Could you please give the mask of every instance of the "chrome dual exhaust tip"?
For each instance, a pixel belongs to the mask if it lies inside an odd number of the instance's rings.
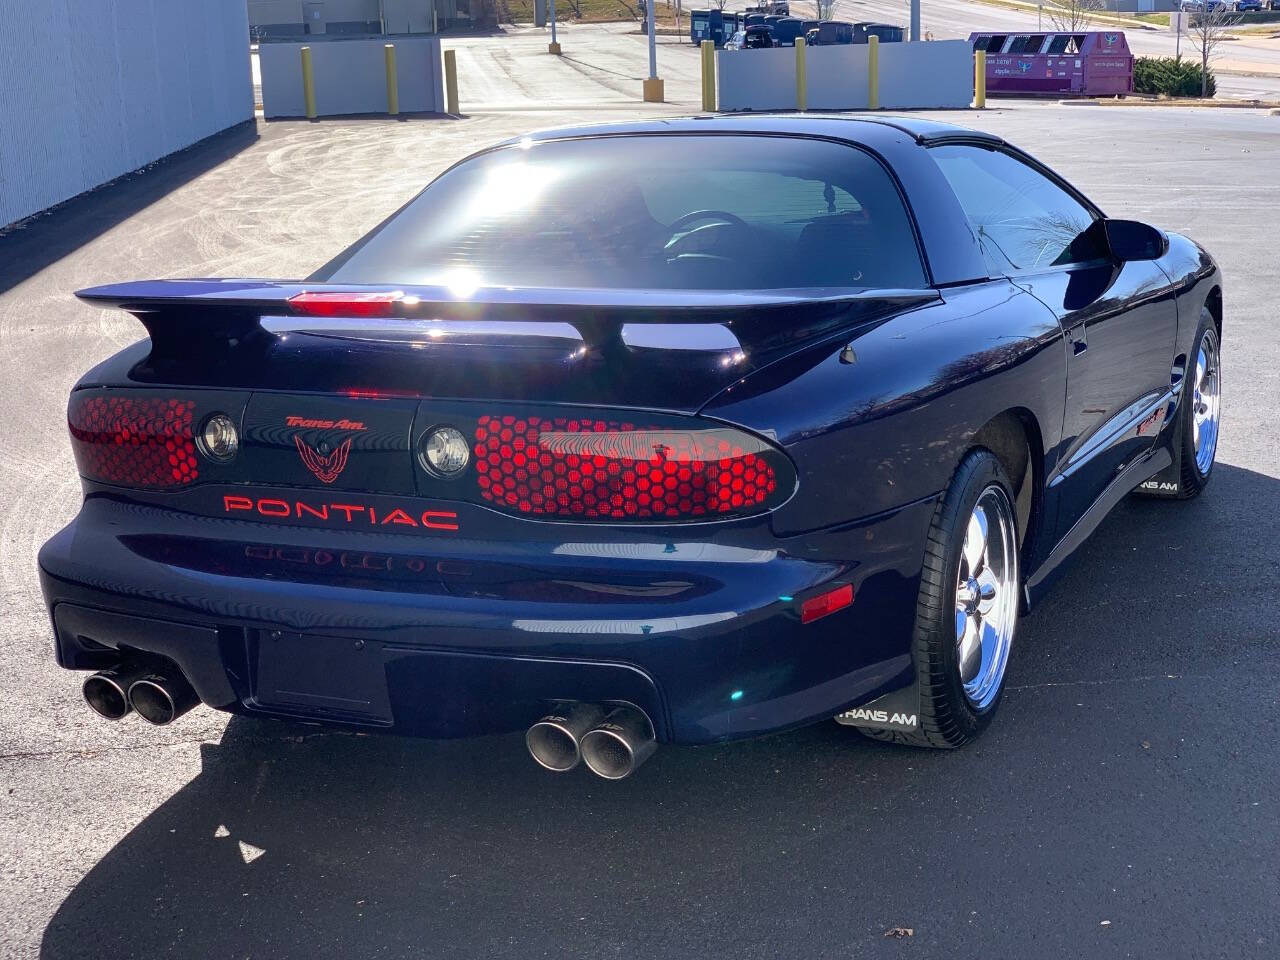
[[[106,719],[117,721],[128,715],[133,710],[129,697],[129,689],[134,682],[150,672],[150,665],[123,664],[97,673],[87,678],[82,685],[82,694],[89,707],[100,716]]]
[[[530,727],[526,734],[526,745],[534,760],[544,768],[553,772],[567,772],[575,768],[581,759],[580,739],[605,716],[602,707],[591,704],[565,704],[563,709],[542,718]]]
[[[643,712],[633,707],[615,707],[607,713],[603,707],[591,704],[573,703],[537,721],[526,733],[526,746],[536,762],[545,769],[555,772],[568,772],[582,760],[593,773],[610,780],[623,779],[635,771],[657,748],[652,724]]]
[[[194,690],[177,668],[151,663],[135,663],[122,665],[95,673],[83,682],[82,691],[85,701],[98,715],[111,720],[120,720],[133,711],[153,725],[166,725],[186,713],[200,702]]]
[[[610,780],[620,780],[629,776],[657,750],[652,724],[643,712],[629,707],[620,707],[611,711],[604,719],[580,738],[579,746],[584,762],[593,773]]]

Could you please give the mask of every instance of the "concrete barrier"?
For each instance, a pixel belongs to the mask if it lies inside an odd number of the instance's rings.
[[[795,109],[796,103],[795,52],[787,47],[734,51],[717,51],[716,66],[719,111]]]
[[[805,55],[808,72],[807,90],[808,108],[814,110],[866,109],[869,101],[869,45],[826,45],[810,47]]]
[[[967,40],[952,41],[881,43],[879,47],[879,106],[884,109],[927,108],[968,108],[974,96],[972,50]]]
[[[869,44],[812,46],[806,49],[803,61],[807,75],[804,86],[807,110],[969,108],[974,96],[973,54],[966,40],[954,41],[883,43],[877,45],[875,101],[873,105],[871,48]],[[797,57],[793,49],[783,48],[717,52],[719,110],[723,111],[798,109]]]
[[[309,43],[316,115],[321,116],[364,114],[387,114],[392,105],[389,101],[386,41],[382,38],[355,40],[315,41]],[[395,51],[394,61],[398,112],[445,112],[445,106],[439,38],[399,36],[394,39]],[[306,116],[307,111],[299,44],[290,42],[261,43],[259,49],[264,115],[267,119]]]

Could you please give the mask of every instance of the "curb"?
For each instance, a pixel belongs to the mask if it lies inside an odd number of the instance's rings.
[[[1280,102],[1274,101],[1242,100],[1203,100],[1198,98],[1168,99],[1142,99],[1126,98],[1122,99],[1065,99],[1056,101],[1061,106],[1143,107],[1169,107],[1231,109],[1267,109],[1270,115],[1280,116]]]

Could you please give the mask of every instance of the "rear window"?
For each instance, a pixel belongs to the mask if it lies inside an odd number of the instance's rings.
[[[919,288],[927,282],[908,217],[892,179],[878,161],[858,148],[821,141],[771,136],[634,136],[593,138],[518,145],[483,154],[448,171],[395,216],[312,278],[340,283],[417,284],[459,287],[497,286],[666,289]]]

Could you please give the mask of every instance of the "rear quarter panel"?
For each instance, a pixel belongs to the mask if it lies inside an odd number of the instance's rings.
[[[720,393],[704,410],[705,414],[753,429],[783,445],[798,467],[798,494],[773,515],[774,532],[785,537],[888,511],[933,496],[943,489],[978,431],[995,416],[1009,410],[1031,414],[1041,434],[1045,451],[1056,447],[1063,421],[1065,358],[1060,324],[1043,305],[1004,280],[944,290],[944,301],[858,329],[772,364]]]

